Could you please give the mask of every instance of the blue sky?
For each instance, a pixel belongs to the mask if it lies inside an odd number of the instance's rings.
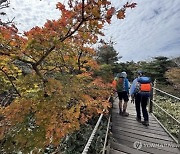
[[[138,4],[135,9],[128,9],[126,13],[126,18],[123,20],[118,20],[114,17],[111,24],[104,27],[105,36],[104,39],[108,41],[111,37],[115,43],[114,47],[119,53],[119,55],[124,57],[119,61],[131,61],[150,60],[156,56],[164,56],[173,57],[180,56],[180,0],[130,0]],[[15,0],[11,2],[11,7],[5,10],[9,14],[5,17],[11,19],[15,16],[15,20],[17,26],[21,32],[28,30],[37,25],[39,26],[43,26],[47,19],[58,19],[60,12],[55,9],[55,4],[60,0]],[[126,0],[111,0],[114,5],[119,8],[128,1]]]

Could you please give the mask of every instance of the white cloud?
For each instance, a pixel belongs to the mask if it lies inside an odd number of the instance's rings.
[[[35,26],[43,26],[47,19],[58,19],[60,14],[60,12],[56,9],[56,4],[59,0],[18,0],[13,0],[15,1],[11,1],[10,6],[11,7],[5,10],[7,12],[7,16],[4,17],[4,20],[8,18],[11,19],[15,16],[15,20],[14,20],[20,32],[25,31],[26,31],[30,29]]]
[[[136,8],[131,10],[128,10],[126,14],[126,19],[122,20],[118,20],[114,19],[111,25],[107,26],[105,31],[106,37],[112,37],[115,42],[116,42],[115,49],[123,56],[122,61],[128,61],[132,60],[136,61],[141,60],[145,60],[155,56],[169,56],[171,57],[180,55],[180,31],[179,27],[180,27],[179,15],[180,5],[180,1],[178,0],[168,1],[170,0],[158,0],[154,1],[150,0],[136,0],[137,4],[138,4]],[[118,0],[113,0],[114,4],[118,2]]]
[[[151,57],[162,55],[163,56],[180,56],[180,20],[180,0],[141,0],[131,0],[138,4],[136,8],[132,9],[128,9],[126,13],[126,18],[123,20],[118,20],[114,17],[111,25],[105,27],[105,39],[108,40],[111,36],[116,43],[115,48],[123,57],[120,61],[132,61],[145,60]],[[6,9],[7,14],[6,18],[12,19],[14,16],[18,27],[21,32],[26,31],[37,25],[38,26],[43,26],[47,19],[56,19],[60,16],[60,12],[56,9],[56,3],[59,1],[67,1],[65,0],[15,0],[11,1],[10,8]],[[126,0],[111,0],[113,4],[115,4],[116,8],[119,8],[128,1]]]

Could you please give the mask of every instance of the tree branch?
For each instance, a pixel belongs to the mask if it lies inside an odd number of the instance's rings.
[[[5,2],[8,0],[0,0],[0,5]]]
[[[10,28],[8,26],[8,24],[11,24],[15,18],[15,17],[10,21],[6,22],[2,22],[0,19],[0,25],[5,26],[6,28]]]
[[[17,61],[18,60],[22,62],[27,63],[33,65],[36,63],[23,59],[22,59],[19,57],[17,57]]]
[[[20,98],[21,96],[21,95],[15,86],[13,82],[7,73],[1,68],[0,67],[0,71],[2,71],[8,79],[15,90],[16,92],[19,96]]]
[[[82,50],[81,50],[78,57],[78,69],[80,72],[81,68],[81,62]]]
[[[32,67],[36,73],[42,80],[45,84],[47,82],[47,80],[40,72],[35,63],[31,65],[33,66]]]
[[[74,30],[70,32],[69,30],[66,35],[62,38],[58,39],[62,42],[65,41],[67,38],[71,36],[78,30],[85,20],[84,17],[84,1],[86,0],[82,0],[82,11],[81,15],[82,13],[82,18],[80,22]],[[35,63],[35,65],[36,67],[41,64],[44,59],[55,49],[55,45],[53,45],[39,60],[39,61]]]
[[[36,66],[40,65],[45,58],[55,49],[55,45],[53,45],[43,56],[39,59],[40,60],[36,62],[35,65]]]

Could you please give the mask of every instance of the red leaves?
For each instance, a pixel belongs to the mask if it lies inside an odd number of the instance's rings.
[[[119,10],[117,16],[118,19],[124,19],[125,17],[125,10],[123,9],[121,10]]]
[[[118,11],[117,12],[117,18],[120,19],[124,19],[125,17],[125,12],[127,8],[131,8],[131,9],[136,7],[137,3],[131,3],[131,5],[128,1],[123,7],[123,8]]]
[[[99,0],[103,2],[100,2],[104,5],[110,5],[112,3],[110,1],[106,0]]]
[[[112,6],[107,12],[107,17],[112,17],[113,13],[114,15],[115,10],[114,6],[113,8]]]
[[[128,1],[124,6],[124,7],[129,8],[135,8],[137,4],[138,3],[131,3],[131,5]]]
[[[111,8],[107,10],[106,19],[106,21],[110,24],[111,19],[114,13],[115,13],[115,9],[116,8],[112,7]]]
[[[118,11],[117,12],[117,18],[120,19],[124,19],[125,17],[125,13],[127,8],[135,8],[137,4],[135,3],[131,3],[127,2],[123,7],[124,8],[122,8]],[[109,24],[112,17],[114,13],[115,15],[115,11],[116,11],[114,7],[111,7],[111,8],[107,10],[106,19],[106,20]]]
[[[65,7],[62,3],[58,2],[56,5],[56,9],[63,10],[65,9]]]

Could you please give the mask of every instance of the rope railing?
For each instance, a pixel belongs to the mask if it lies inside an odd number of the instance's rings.
[[[162,93],[174,98],[178,100],[180,100],[180,98],[166,92],[161,90],[154,87],[152,88]]]
[[[155,105],[165,113],[174,120],[180,125],[180,121],[179,121],[170,114],[156,103],[154,102],[153,101],[154,105]]]
[[[108,137],[108,135],[110,123],[111,116],[109,116],[107,127],[106,131],[105,140],[103,148],[103,150],[102,154],[105,154],[107,141]]]
[[[166,128],[157,118],[153,113],[152,115],[161,126],[169,135],[177,144],[178,142],[177,140]]]
[[[103,113],[102,113],[99,118],[94,128],[88,141],[85,147],[84,148],[83,152],[81,153],[83,154],[87,154],[88,151],[94,137],[100,123],[103,116]]]
[[[104,111],[106,110],[104,109],[100,116],[99,117],[99,118],[90,136],[86,145],[85,146],[83,151],[82,154],[87,154],[87,153],[92,142],[98,128],[102,119]],[[103,151],[105,151],[106,141],[107,143],[107,138],[108,134],[107,133],[109,129],[110,118],[109,116],[107,127],[106,135],[105,136],[105,140],[104,144]],[[111,98],[111,97],[111,95],[108,99],[109,103]]]
[[[180,126],[180,121],[173,116],[164,109],[161,107],[156,103],[154,102],[156,101],[152,101],[155,99],[151,100],[152,103],[167,115],[171,118]],[[161,90],[157,88],[153,87],[153,92],[154,90],[153,95],[157,94],[156,93],[155,91],[159,91],[159,92],[169,96],[175,99],[180,100],[180,98],[168,93]],[[179,142],[180,144],[180,127],[179,130],[179,134],[178,141],[172,136],[170,132],[168,132],[168,130],[162,125],[161,125],[166,131],[173,139],[177,144]]]

